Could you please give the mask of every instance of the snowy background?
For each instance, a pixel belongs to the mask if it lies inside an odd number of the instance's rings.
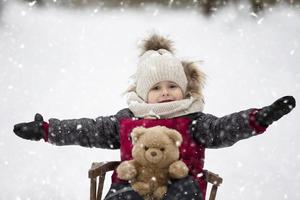
[[[52,7],[38,8],[30,4],[11,2],[2,7],[0,26],[0,172],[0,200],[54,200],[66,199],[81,200],[89,198],[89,187],[88,170],[93,161],[119,160],[119,152],[78,146],[69,146],[59,147],[48,144],[43,141],[37,142],[23,140],[14,135],[12,130],[15,123],[31,121],[35,113],[40,112],[46,120],[52,117],[63,119],[87,117],[91,118],[115,113],[126,106],[126,99],[121,95],[128,85],[128,77],[135,71],[138,55],[137,42],[153,30],[168,36],[175,41],[176,53],[179,57],[197,60],[203,60],[202,69],[208,75],[205,91],[206,106],[204,112],[220,116],[245,109],[268,105],[278,98],[285,95],[294,95],[299,104],[300,96],[300,10],[281,5],[257,15],[248,11],[247,6],[243,5],[228,6],[209,18],[203,16],[195,10],[172,10],[155,6],[146,6],[143,10],[125,9],[118,8],[101,11],[89,8],[83,10]],[[237,200],[270,199],[278,200],[285,199],[300,200],[300,141],[299,106],[294,111],[270,127],[264,135],[241,141],[230,148],[207,150],[205,168],[221,175],[224,181],[218,192],[217,199]]]

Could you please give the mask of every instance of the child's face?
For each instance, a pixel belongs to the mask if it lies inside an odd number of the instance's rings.
[[[159,103],[168,102],[172,101],[179,100],[183,99],[183,93],[181,89],[176,83],[169,81],[161,81],[153,86],[150,90],[148,94],[147,103]]]

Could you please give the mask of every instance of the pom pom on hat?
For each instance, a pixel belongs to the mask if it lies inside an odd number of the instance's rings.
[[[174,42],[164,37],[157,34],[152,34],[151,36],[146,39],[143,40],[141,46],[141,55],[142,55],[147,51],[152,50],[156,51],[160,49],[164,49],[168,51],[173,54],[174,52],[173,43]]]

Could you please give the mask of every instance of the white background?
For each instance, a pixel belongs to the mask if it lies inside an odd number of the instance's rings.
[[[146,6],[143,10],[121,9],[117,8],[105,11],[89,9],[81,10],[52,7],[38,9],[27,4],[7,3],[2,12],[0,27],[0,172],[0,200],[32,200],[89,199],[89,190],[88,169],[93,161],[118,160],[120,152],[76,146],[57,147],[41,141],[37,142],[22,140],[13,134],[13,124],[32,120],[35,113],[40,112],[46,121],[52,117],[63,119],[87,117],[92,118],[115,113],[126,106],[126,99],[120,95],[128,86],[128,77],[134,73],[139,53],[137,47],[138,41],[154,30],[171,37],[175,42],[177,57],[203,61],[202,70],[208,75],[204,92],[206,103],[204,112],[221,116],[249,108],[266,106],[283,95],[293,95],[299,102],[300,96],[300,17],[299,10],[282,5],[259,15],[251,14],[246,6],[227,6],[208,19],[195,10],[172,10],[155,6]],[[265,134],[242,141],[229,148],[213,150],[207,150],[205,168],[222,175],[224,182],[218,192],[217,199],[235,200],[272,199],[276,200],[287,199],[300,200],[300,143],[299,107],[270,127]]]

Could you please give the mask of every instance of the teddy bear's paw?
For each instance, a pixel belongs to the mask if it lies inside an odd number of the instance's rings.
[[[184,162],[180,161],[175,161],[177,162],[172,163],[169,168],[169,173],[172,178],[178,179],[186,177],[188,174],[188,168]]]
[[[155,200],[161,200],[166,193],[167,192],[167,188],[166,186],[163,186],[159,187],[154,191],[153,196]]]
[[[125,161],[121,163],[117,168],[117,174],[118,178],[122,179],[123,180],[130,180],[134,178],[137,174],[137,171],[134,165],[133,165],[127,161]]]
[[[132,186],[133,190],[137,192],[139,195],[144,196],[145,196],[150,193],[150,185],[147,183],[140,182],[136,182],[132,184]]]

